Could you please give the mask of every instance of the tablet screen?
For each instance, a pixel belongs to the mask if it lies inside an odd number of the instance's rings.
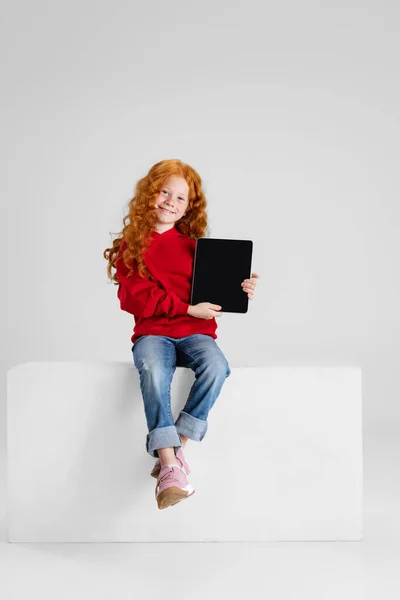
[[[207,238],[199,238],[196,242],[192,286],[191,304],[195,305],[201,302],[208,302],[222,306],[222,312],[246,313],[248,309],[248,297],[241,286],[242,280],[251,278],[251,266],[253,242],[249,240],[242,240]]]

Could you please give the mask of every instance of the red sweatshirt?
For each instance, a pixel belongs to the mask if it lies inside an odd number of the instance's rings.
[[[163,233],[152,231],[152,241],[143,256],[146,265],[154,280],[139,275],[136,267],[129,277],[127,277],[129,270],[119,256],[116,262],[116,269],[119,285],[117,294],[120,301],[121,309],[133,315],[135,323],[133,334],[131,340],[133,344],[141,335],[159,335],[179,338],[195,334],[205,334],[217,339],[216,330],[218,326],[215,318],[209,319],[200,319],[187,314],[190,301],[193,266],[196,242],[173,227]],[[120,248],[120,253],[126,247],[123,239]]]

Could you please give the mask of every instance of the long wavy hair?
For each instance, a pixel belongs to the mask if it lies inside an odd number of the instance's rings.
[[[147,268],[143,258],[143,254],[151,242],[151,233],[155,226],[157,220],[155,202],[166,180],[171,176],[176,176],[184,178],[189,188],[188,207],[186,214],[174,224],[177,230],[193,239],[204,237],[208,234],[206,207],[206,200],[202,187],[202,181],[199,175],[192,167],[177,159],[169,159],[157,163],[149,170],[148,174],[137,182],[134,196],[128,203],[128,213],[123,219],[123,230],[117,233],[118,237],[114,239],[112,247],[104,250],[103,256],[108,261],[107,272],[108,277],[117,285],[119,284],[117,274],[112,272],[119,254],[123,239],[125,243],[125,247],[121,254],[122,260],[131,273],[135,264],[140,275],[153,279]]]

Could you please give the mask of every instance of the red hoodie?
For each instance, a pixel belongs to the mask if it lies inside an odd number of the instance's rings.
[[[120,248],[120,254],[116,262],[116,270],[119,283],[117,295],[120,301],[121,309],[133,315],[135,323],[133,334],[131,338],[132,344],[142,335],[159,335],[179,338],[195,334],[205,334],[217,339],[216,330],[218,326],[215,318],[209,319],[200,319],[186,314],[190,303],[192,276],[196,241],[181,233],[174,227],[162,233],[158,233],[154,229],[151,234],[152,240],[148,248],[143,255],[146,266],[154,280],[138,275],[137,266],[128,278],[129,270],[121,259],[121,253],[126,246],[123,239]]]

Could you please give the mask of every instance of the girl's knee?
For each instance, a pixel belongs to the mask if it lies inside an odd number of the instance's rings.
[[[231,374],[231,370],[228,363],[226,359],[223,355],[218,355],[220,356],[214,357],[210,360],[207,365],[207,370],[215,377],[227,378]]]
[[[137,357],[135,360],[135,365],[141,375],[147,376],[145,375],[151,376],[152,379],[156,381],[166,381],[171,374],[171,368],[167,365],[160,361],[150,357]]]

